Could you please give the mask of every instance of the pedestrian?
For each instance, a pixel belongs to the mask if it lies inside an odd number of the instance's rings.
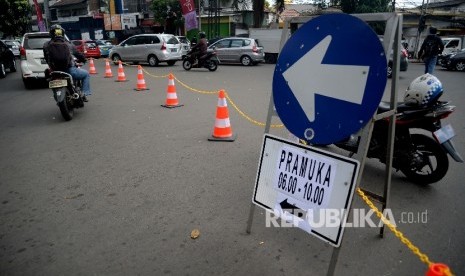
[[[434,69],[436,64],[438,55],[442,53],[444,46],[439,36],[437,36],[437,29],[433,27],[430,27],[429,32],[430,33],[425,39],[422,45],[418,54],[419,58],[423,59],[425,66],[424,74],[425,73],[433,74]]]

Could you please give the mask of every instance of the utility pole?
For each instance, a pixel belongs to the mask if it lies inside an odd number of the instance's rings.
[[[416,41],[414,49],[414,56],[418,56],[417,55],[420,45],[420,38],[421,34],[425,28],[426,26],[426,21],[425,17],[428,4],[429,4],[429,0],[427,0],[426,8],[425,5],[425,0],[423,0],[420,12],[419,24],[418,29]]]

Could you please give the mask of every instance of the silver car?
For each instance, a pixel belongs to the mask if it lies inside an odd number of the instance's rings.
[[[181,44],[175,36],[170,34],[142,34],[133,36],[125,40],[111,49],[109,55],[112,60],[115,64],[118,64],[120,60],[126,62],[134,62],[132,63],[146,62],[151,66],[157,66],[161,62],[165,62],[170,66],[174,65],[177,61],[182,59]]]
[[[3,41],[13,53],[15,57],[19,57],[20,55],[20,51],[19,49],[20,45],[17,41],[13,40],[3,40]]]
[[[255,65],[261,62],[264,62],[264,50],[260,43],[258,39],[238,37],[231,37],[227,38],[221,39],[211,44],[208,48],[213,49],[214,48],[217,54],[218,59],[223,63],[240,63],[245,66],[251,65]]]

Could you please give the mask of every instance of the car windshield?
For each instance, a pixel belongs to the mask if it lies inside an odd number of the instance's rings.
[[[172,36],[165,36],[163,37],[167,44],[179,44],[179,40],[176,37]]]
[[[47,36],[48,37],[40,36],[30,36],[25,39],[24,46],[25,49],[42,49],[44,44],[50,40],[51,39]]]
[[[178,37],[178,38],[181,43],[187,43],[188,44],[189,43],[186,37]]]
[[[96,43],[94,42],[86,42],[86,46],[90,48],[94,48],[97,47]]]

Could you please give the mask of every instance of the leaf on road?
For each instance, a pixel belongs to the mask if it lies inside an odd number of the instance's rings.
[[[200,231],[197,229],[193,229],[195,230],[192,230],[191,234],[191,238],[194,239],[198,238],[200,234]]]

